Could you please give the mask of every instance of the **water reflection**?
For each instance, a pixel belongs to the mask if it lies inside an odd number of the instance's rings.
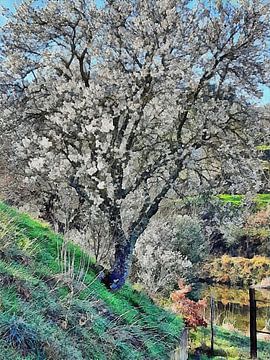
[[[206,317],[209,321],[210,315],[210,300],[211,294],[214,298],[215,316],[215,323],[231,331],[239,331],[249,336],[249,296],[248,289],[242,289],[219,285],[211,286],[204,285],[201,290],[201,297],[206,297],[208,300],[208,307],[206,311]],[[256,291],[256,299],[258,299],[257,306],[257,330],[270,331],[270,290]],[[258,338],[270,340],[270,336],[268,335],[258,334]]]

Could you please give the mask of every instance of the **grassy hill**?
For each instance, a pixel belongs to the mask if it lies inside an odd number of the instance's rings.
[[[158,307],[146,296],[127,285],[120,291],[114,294],[108,291],[98,280],[92,260],[77,247],[71,244],[64,246],[62,238],[51,231],[48,226],[14,210],[0,202],[0,346],[0,359],[10,359],[14,360],[25,359],[68,359],[72,360],[87,359],[108,360],[147,359],[169,359],[170,352],[177,346],[183,322],[172,314]]]
[[[65,245],[61,237],[50,230],[47,224],[32,219],[28,216],[20,213],[0,202],[0,360],[40,360],[44,359],[65,360],[134,360],[138,359],[149,360],[165,360],[170,358],[170,352],[178,346],[180,333],[184,325],[181,319],[155,305],[147,296],[127,285],[118,293],[111,293],[98,281],[94,263],[80,248],[72,244]],[[248,359],[248,338],[217,328],[216,341],[217,355],[214,359]],[[209,341],[209,330],[203,330],[198,332],[192,342],[193,346],[200,346],[202,332],[204,341]],[[259,346],[260,350],[260,359],[270,359],[270,344],[261,342]]]

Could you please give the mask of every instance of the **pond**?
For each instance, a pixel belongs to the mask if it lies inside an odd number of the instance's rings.
[[[208,302],[208,306],[206,312],[206,317],[208,321],[210,318],[210,299],[212,294],[214,299],[215,323],[231,331],[238,331],[248,336],[249,336],[249,293],[248,289],[236,288],[220,285],[202,285],[200,298],[207,298]],[[257,326],[258,330],[270,331],[270,290],[263,290],[261,291],[256,291],[256,299],[258,299],[257,306]],[[270,336],[268,335],[258,334],[258,338],[266,340],[270,340]]]

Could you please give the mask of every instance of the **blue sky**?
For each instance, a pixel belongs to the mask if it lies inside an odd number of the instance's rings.
[[[262,87],[263,92],[263,96],[261,100],[262,105],[263,104],[270,103],[270,88],[265,86]],[[6,6],[7,7],[13,10],[15,5],[20,3],[23,0],[0,0],[0,5]],[[4,19],[0,15],[0,25],[3,24]],[[102,0],[97,0],[98,2],[102,2]]]
[[[265,86],[263,88],[263,92],[264,92],[263,96],[261,100],[262,104],[265,104],[270,103],[270,88]]]

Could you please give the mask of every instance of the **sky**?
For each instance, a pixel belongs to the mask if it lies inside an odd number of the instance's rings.
[[[14,8],[14,6],[18,5],[23,0],[0,0],[0,5],[10,8],[12,11]],[[261,99],[261,104],[265,104],[270,103],[270,88],[265,86],[262,86],[263,96]],[[0,16],[0,27],[4,22],[4,18]],[[102,0],[97,0],[98,2],[102,2]]]

